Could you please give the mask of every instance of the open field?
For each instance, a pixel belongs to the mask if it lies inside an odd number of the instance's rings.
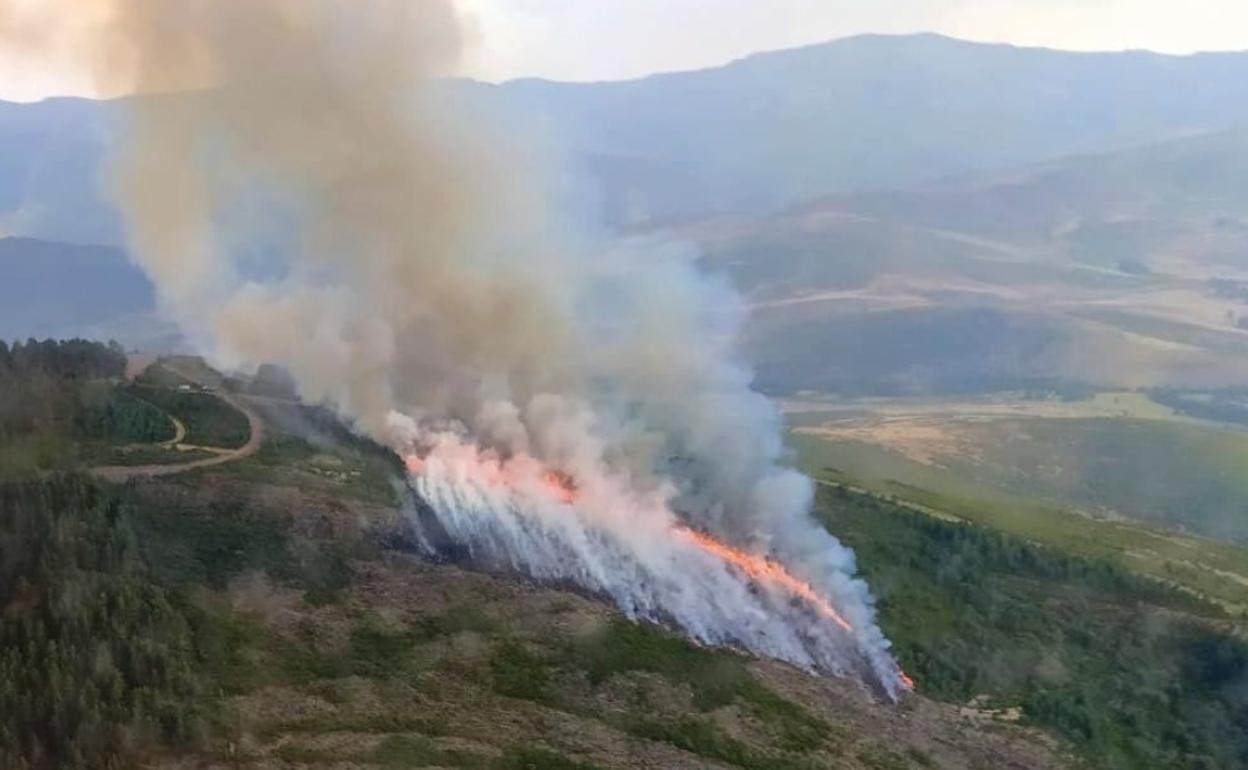
[[[789,416],[794,427],[789,437],[803,468],[819,479],[846,484],[897,499],[927,512],[972,521],[1077,553],[1113,561],[1219,601],[1235,615],[1248,608],[1248,549],[1240,544],[1248,527],[1248,481],[1240,469],[1248,466],[1248,433],[1213,426],[1172,414],[1137,394],[1108,394],[1079,403],[984,401],[970,403],[856,404],[854,410],[811,412],[812,402],[799,404],[803,411]]]

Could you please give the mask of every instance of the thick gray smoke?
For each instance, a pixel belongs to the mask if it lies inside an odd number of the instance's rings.
[[[567,579],[609,594],[634,616],[672,619],[703,640],[733,642],[807,666],[867,673],[893,695],[903,686],[850,553],[810,518],[811,482],[783,465],[778,416],[732,353],[742,307],[730,290],[697,274],[688,249],[641,242],[603,245],[560,220],[531,157],[517,148],[506,127],[469,121],[439,77],[453,70],[461,46],[459,21],[450,0],[73,0],[73,13],[0,2],[0,24],[24,37],[87,52],[102,80],[136,89],[114,185],[137,258],[158,286],[163,307],[214,358],[232,367],[278,361],[293,373],[305,399],[334,403],[362,429],[410,458],[414,481],[449,534],[478,553],[538,576]],[[854,628],[848,631],[782,585],[736,567],[696,544],[695,529],[780,561],[839,610]]]

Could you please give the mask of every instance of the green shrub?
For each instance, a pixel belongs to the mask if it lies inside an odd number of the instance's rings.
[[[515,747],[506,751],[501,764],[502,770],[598,770],[596,765],[576,761],[556,752],[545,749],[533,747]]]
[[[490,663],[491,679],[493,690],[501,695],[540,702],[548,700],[550,678],[547,665],[542,659],[531,653],[521,644],[513,640],[505,640],[496,649]]]
[[[658,674],[671,681],[686,684],[691,688],[694,705],[702,711],[709,711],[734,703],[740,703],[777,732],[780,746],[785,750],[803,752],[818,748],[831,736],[830,727],[799,706],[781,697],[758,682],[749,672],[743,658],[732,653],[700,647],[657,626],[614,618],[603,632],[580,642],[573,648],[572,659],[587,672],[591,683],[598,684],[616,674],[631,671],[643,671]]]
[[[431,739],[422,736],[404,735],[391,735],[386,737],[373,752],[370,759],[373,763],[386,767],[401,768],[416,768],[440,764],[441,753]]]

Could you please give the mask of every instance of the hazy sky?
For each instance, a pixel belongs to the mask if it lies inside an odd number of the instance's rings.
[[[533,74],[562,79],[616,79],[658,71],[699,67],[721,63],[754,51],[783,48],[866,32],[894,33],[935,31],[963,38],[1084,50],[1139,48],[1178,53],[1206,50],[1248,49],[1248,3],[1243,0],[464,0],[463,4],[476,18],[483,42],[471,63],[478,74],[493,79]]]
[[[661,71],[715,65],[755,51],[782,48],[865,32],[893,33],[935,31],[963,38],[1084,50],[1143,48],[1180,54],[1200,50],[1248,49],[1248,3],[1243,0],[459,0],[475,31],[476,42],[466,64],[467,74],[492,80],[531,75],[574,80],[617,79]],[[29,99],[52,93],[90,93],[93,85],[64,67],[0,52],[0,98]]]

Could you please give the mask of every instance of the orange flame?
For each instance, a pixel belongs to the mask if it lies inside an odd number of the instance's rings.
[[[776,584],[809,603],[847,632],[853,632],[853,627],[830,603],[819,595],[811,585],[794,576],[782,565],[774,561],[739,550],[707,535],[690,529],[678,528],[681,533],[703,550],[733,565],[758,582]]]
[[[675,531],[686,537],[699,548],[738,568],[752,579],[764,583],[772,583],[805,600],[847,632],[853,632],[853,627],[829,602],[821,597],[812,586],[794,576],[781,563],[742,551],[714,538],[707,534],[684,527],[676,527]],[[578,490],[573,479],[565,473],[549,469],[542,477],[556,498],[566,504],[574,504],[578,497]]]
[[[776,585],[805,601],[848,633],[853,633],[854,628],[829,601],[825,599],[808,583],[796,577],[778,562],[740,550],[709,535],[686,527],[676,526],[674,531],[702,550],[739,569],[752,579],[761,583]],[[571,476],[558,470],[548,469],[542,473],[541,478],[553,497],[562,503],[570,505],[576,503],[580,495],[577,484]],[[507,463],[488,468],[481,468],[483,480],[491,484],[509,484]],[[405,458],[408,469],[415,475],[423,472],[425,464],[423,459],[415,454]],[[914,690],[915,683],[905,672],[898,669],[899,677],[907,689]]]

